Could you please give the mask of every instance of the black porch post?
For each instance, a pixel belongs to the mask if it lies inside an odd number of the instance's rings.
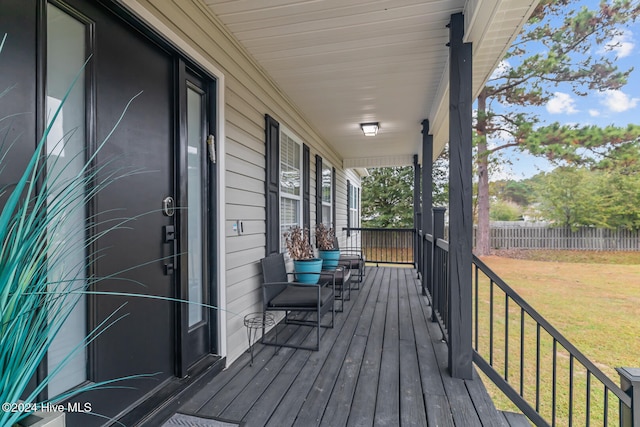
[[[472,234],[473,228],[472,209],[472,43],[463,43],[464,29],[464,17],[462,13],[451,15],[450,30],[450,96],[449,119],[450,154],[449,199],[450,214],[449,243],[449,278],[450,282],[449,305],[449,351],[448,356],[449,370],[453,378],[472,379]]]
[[[413,255],[414,265],[422,277],[423,273],[423,268],[420,255],[420,249],[419,244],[420,240],[419,231],[421,228],[421,185],[420,181],[421,177],[421,172],[420,165],[418,162],[418,155],[413,155],[414,181],[413,203],[414,211],[414,225],[413,223],[414,233]]]
[[[429,134],[429,121],[425,119],[422,123],[422,188],[422,225],[423,237],[420,243],[423,249],[422,254],[423,259],[422,264],[422,294],[426,296],[426,289],[431,289],[431,272],[433,267],[431,264],[431,259],[432,245],[424,238],[428,234],[433,235],[432,213],[433,197],[432,193],[433,181],[433,136]]]

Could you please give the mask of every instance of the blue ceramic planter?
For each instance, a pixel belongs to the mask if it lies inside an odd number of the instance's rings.
[[[301,283],[310,284],[314,284],[318,283],[319,279],[319,273],[321,272],[323,264],[323,260],[318,258],[313,258],[315,259],[294,260],[294,266],[296,274],[296,281]]]
[[[323,261],[323,270],[335,270],[338,266],[340,255],[340,249],[333,249],[331,250],[319,250],[319,256]]]

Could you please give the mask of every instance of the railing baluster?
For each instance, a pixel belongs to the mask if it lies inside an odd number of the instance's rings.
[[[505,292],[505,358],[504,379],[508,382],[509,349],[509,297]]]
[[[569,412],[569,427],[572,427],[573,423],[573,407],[574,385],[574,357],[570,353],[570,358],[569,381],[569,408],[568,406]]]
[[[536,340],[536,388],[535,386],[536,394],[536,412],[540,413],[540,398],[539,400],[540,394],[540,337],[541,327],[539,323],[537,323]]]
[[[525,312],[523,308],[521,308],[521,333],[520,338],[521,336],[520,345],[520,396],[524,397],[524,359],[525,355],[524,350],[525,326]]]
[[[588,369],[587,371],[586,392],[586,415],[585,426],[588,427],[590,426],[590,421],[591,399],[591,373]]]
[[[557,342],[554,337],[553,344],[552,349],[553,347],[552,370],[552,427],[555,427],[556,423],[556,406],[557,396],[556,398],[557,386],[556,384],[557,380]]]
[[[489,362],[492,367],[493,365],[493,352],[494,330],[494,312],[493,297],[494,291],[493,284],[493,280],[490,280],[490,335],[490,339],[489,343],[490,349],[489,348],[490,353],[490,357]]]
[[[478,351],[479,335],[479,316],[478,312],[479,306],[479,269],[477,265],[474,265],[475,273],[475,314],[474,312],[475,318],[475,350]]]
[[[606,427],[608,426],[608,389],[606,385],[604,387],[604,417],[603,426]]]

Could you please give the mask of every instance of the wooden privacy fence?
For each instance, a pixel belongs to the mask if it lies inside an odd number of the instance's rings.
[[[343,231],[347,231],[347,235],[346,248],[350,250],[356,249],[362,252],[365,258],[368,263],[385,264],[414,264],[414,246],[416,233],[414,229],[406,228],[344,228]]]
[[[576,250],[625,251],[640,251],[640,232],[636,231],[620,229],[606,229],[583,227],[574,231],[569,228],[531,227],[510,226],[512,227],[491,227],[491,248],[496,249],[553,249]]]

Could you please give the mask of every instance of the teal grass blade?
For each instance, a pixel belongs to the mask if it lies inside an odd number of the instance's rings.
[[[79,173],[71,178],[62,178],[63,172],[47,175],[45,147],[51,129],[74,85],[84,71],[79,70],[57,109],[53,114],[18,182],[12,187],[5,189],[6,201],[0,216],[0,402],[18,402],[21,398],[30,403],[35,402],[38,395],[72,358],[122,317],[115,313],[104,321],[83,340],[70,350],[68,355],[43,379],[29,395],[25,396],[25,390],[41,364],[53,340],[71,313],[78,300],[91,282],[72,274],[53,283],[48,276],[48,271],[56,267],[74,248],[54,244],[50,236],[62,229],[69,212],[81,209],[102,189],[118,177],[113,173],[97,183],[98,172],[102,169],[92,167],[96,153],[89,159]],[[51,398],[51,403],[88,390],[112,385],[121,379],[89,384]],[[0,425],[12,425],[29,414],[0,412]],[[81,270],[85,267],[77,265],[67,269],[72,272]],[[65,171],[65,165],[60,165],[56,170]],[[6,150],[0,160],[6,161]],[[140,378],[154,374],[141,373]],[[85,234],[81,226],[76,232]],[[5,34],[0,47],[6,42]],[[67,142],[59,141],[63,147]]]
[[[55,165],[59,159],[53,160],[57,173],[47,174],[46,142],[51,130],[76,82],[83,73],[84,66],[76,75],[72,83],[48,122],[47,126],[18,182],[1,190],[5,203],[0,214],[0,402],[17,402],[21,399],[28,403],[36,403],[38,395],[50,382],[75,356],[126,315],[124,304],[105,319],[80,342],[75,345],[58,365],[49,370],[48,375],[25,397],[27,386],[36,373],[55,337],[71,314],[79,298],[88,295],[117,295],[127,297],[158,299],[184,304],[195,304],[181,299],[160,297],[134,292],[102,292],[96,287],[102,280],[127,280],[143,291],[146,285],[117,275],[159,260],[134,266],[106,277],[79,277],[76,272],[84,269],[86,265],[70,265],[66,276],[53,280],[47,274],[78,248],[54,244],[50,237],[65,226],[65,213],[86,209],[87,204],[102,190],[120,178],[146,171],[117,169],[112,161],[95,166],[96,156],[108,141],[139,93],[128,102],[111,131],[86,161],[80,171],[71,178],[63,176],[65,165]],[[83,242],[82,247],[87,253],[96,241],[111,231],[130,227],[129,223],[142,218],[146,213],[137,216],[111,219],[104,222],[95,222],[97,216],[89,217],[87,227],[76,227],[72,232],[86,239],[75,239]],[[124,387],[123,380],[152,378],[158,373],[141,373],[136,375],[95,383],[90,383],[49,398],[46,402],[56,403],[90,390],[102,388]],[[0,131],[6,133],[0,137],[0,174],[8,158],[6,153],[18,140],[7,141],[8,127],[2,127]],[[0,426],[10,426],[24,418],[29,414],[0,412]],[[86,264],[96,262],[100,255],[95,253],[87,257]],[[87,230],[107,225],[104,230],[93,234]],[[58,143],[63,148],[71,134],[67,134]],[[207,304],[196,304],[213,310],[220,308]],[[0,54],[7,38],[6,34],[0,43]],[[0,98],[11,90],[0,88]],[[11,120],[12,115],[0,119],[0,123]]]

